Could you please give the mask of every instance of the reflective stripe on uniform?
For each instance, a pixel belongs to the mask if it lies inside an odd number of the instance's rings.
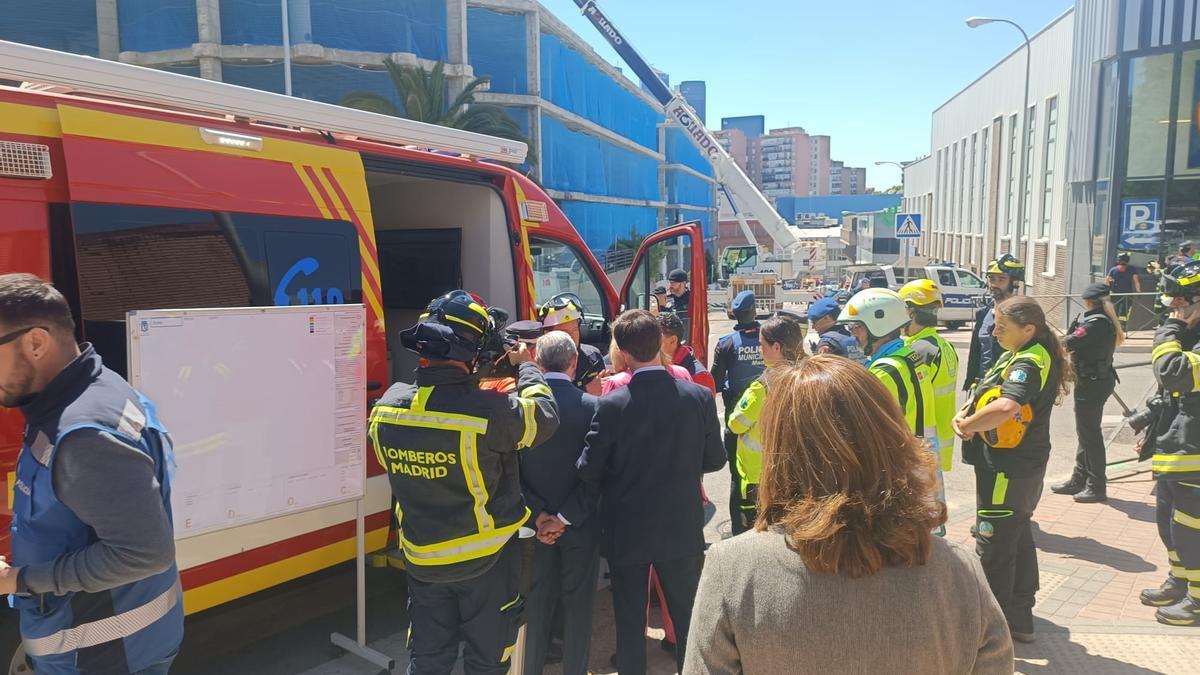
[[[993,488],[991,504],[996,505],[1000,505],[1004,504],[1005,499],[1009,482],[1008,478],[1003,472],[999,472],[996,476]]]
[[[1176,508],[1173,513],[1173,521],[1192,529],[1200,530],[1200,519],[1185,513]]]
[[[481,434],[486,433],[489,421],[485,418],[459,414],[440,412],[417,412],[406,408],[376,405],[371,414],[371,422],[381,421],[406,426],[415,426],[454,431]]]
[[[524,433],[517,445],[518,449],[526,448],[531,446],[536,436],[537,431],[536,410],[536,404],[532,399],[522,398],[517,398],[521,407],[524,426]]]
[[[29,656],[42,657],[87,648],[128,637],[152,624],[167,615],[180,601],[182,590],[178,580],[167,590],[142,606],[106,618],[86,623],[39,638],[25,638],[22,642],[25,651]]]
[[[1180,342],[1176,340],[1171,340],[1160,344],[1154,347],[1152,351],[1152,362],[1156,362],[1160,358],[1168,354],[1181,352],[1183,351]]]
[[[1200,471],[1200,454],[1176,454],[1172,455],[1156,454],[1152,460],[1152,468],[1155,473],[1183,473],[1187,472]]]
[[[488,496],[478,461],[476,438],[475,434],[467,433],[462,433],[460,440],[460,450],[461,464],[467,487],[471,494],[474,502],[473,511],[479,532],[483,533],[494,529],[494,522],[486,509]]]
[[[980,509],[976,511],[978,516],[985,519],[996,519],[1010,517],[1015,513],[1010,510],[998,510]]]
[[[516,523],[484,533],[479,533],[444,542],[423,546],[416,545],[406,539],[401,530],[401,544],[406,558],[411,564],[431,566],[452,564],[468,560],[477,559],[494,553],[504,546],[530,514],[526,507],[523,517]]]
[[[752,432],[747,432],[747,433],[739,435],[739,439],[746,449],[758,454],[762,454],[762,447],[758,440],[752,437]]]
[[[425,405],[429,397],[433,390],[433,386],[426,386],[422,387],[419,387],[411,403],[411,410],[421,412],[425,411]]]
[[[536,397],[553,398],[552,390],[546,385],[539,383],[535,383],[519,390],[518,395],[522,397]]]
[[[1190,351],[1184,352],[1189,362],[1193,383],[1193,387],[1192,391],[1196,392],[1200,391],[1200,354]]]

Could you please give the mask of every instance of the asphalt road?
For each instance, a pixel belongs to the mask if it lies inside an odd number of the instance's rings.
[[[350,565],[344,565],[188,618],[184,646],[172,672],[176,675],[236,674],[279,675],[298,673],[327,663],[342,654],[328,642],[331,631],[354,635],[354,573]],[[403,633],[407,625],[403,573],[391,568],[368,569],[368,642]],[[1047,475],[1047,484],[1066,478],[1071,473],[1076,447],[1072,401],[1069,396],[1052,414],[1053,449]],[[712,544],[730,535],[728,514],[729,472],[724,470],[705,476],[705,489],[711,503],[705,538]],[[945,476],[946,497],[951,519],[968,516],[974,509],[974,476],[969,466],[960,464],[956,456],[954,469]],[[1153,379],[1148,366],[1120,370],[1122,380],[1116,393],[1131,406],[1139,405]],[[611,611],[598,601],[595,630],[597,636],[594,651],[611,650]],[[969,329],[942,333],[954,344],[965,368]],[[1110,449],[1109,461],[1129,457],[1132,441],[1126,431]],[[718,313],[710,314],[713,347],[717,337],[731,331],[733,323]],[[1121,406],[1111,399],[1106,410],[1106,432],[1112,431],[1121,420]],[[1117,354],[1117,365],[1149,363],[1149,354]],[[668,656],[651,649],[650,660],[669,662]],[[347,672],[338,667],[329,672]]]

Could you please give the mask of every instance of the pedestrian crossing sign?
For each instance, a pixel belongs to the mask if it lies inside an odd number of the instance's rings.
[[[919,238],[921,234],[921,214],[912,214],[898,213],[895,218],[895,238]]]

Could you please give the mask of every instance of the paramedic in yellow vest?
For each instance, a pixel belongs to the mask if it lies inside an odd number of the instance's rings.
[[[558,427],[557,408],[551,392],[525,344],[505,348],[501,335],[504,310],[490,310],[479,298],[460,289],[435,299],[416,324],[400,333],[401,344],[421,357],[415,384],[393,384],[372,410],[368,429],[378,460],[386,469],[396,502],[400,546],[405,557],[408,592],[410,675],[450,675],[463,642],[465,673],[501,675],[509,670],[523,604],[520,593],[521,557],[516,533],[530,517],[520,486],[518,451],[547,440]],[[510,360],[518,366],[516,392],[509,394],[479,388],[477,364],[495,359],[508,348]]]
[[[788,317],[776,316],[764,322],[759,330],[762,357],[766,370],[748,386],[727,420],[728,429],[737,436],[736,466],[738,479],[739,515],[731,524],[733,534],[737,535],[752,528],[756,517],[756,502],[762,459],[761,430],[757,425],[768,391],[768,382],[771,369],[781,364],[798,362],[803,356],[804,323]]]
[[[910,321],[905,331],[905,344],[918,354],[931,373],[931,384],[933,391],[937,449],[942,472],[951,470],[955,438],[952,421],[957,411],[957,391],[958,357],[952,345],[937,333],[938,313],[942,306],[942,296],[936,283],[928,278],[909,282],[898,291],[907,305]]]
[[[991,589],[1007,619],[1013,639],[1022,642],[1034,641],[1032,609],[1039,586],[1038,562],[1030,519],[1039,501],[1050,452],[1050,417],[1053,407],[1067,392],[1074,376],[1067,352],[1046,322],[1044,311],[1034,298],[1018,295],[996,305],[993,336],[1004,351],[978,384],[971,400],[952,421],[957,435],[965,441],[979,434],[981,451],[966,458],[975,468],[977,509],[975,531],[977,550]]]
[[[899,294],[889,289],[869,288],[855,294],[841,311],[838,322],[847,326],[869,357],[868,368],[898,401],[913,434],[930,442],[932,452],[936,439],[935,412],[930,372],[918,354],[904,342],[901,332],[910,322],[907,306]]]

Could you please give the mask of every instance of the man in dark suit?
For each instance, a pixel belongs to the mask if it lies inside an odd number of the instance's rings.
[[[573,510],[565,505],[573,497],[578,483],[576,465],[597,406],[597,398],[585,393],[573,384],[578,353],[571,337],[566,332],[551,332],[537,339],[537,358],[559,409],[560,426],[546,442],[523,453],[520,460],[521,480],[526,503],[539,530],[533,561],[532,584],[528,601],[528,625],[524,675],[540,675],[545,665],[555,611],[561,602],[563,622],[563,675],[586,675],[592,624],[592,611],[598,567],[598,528],[594,519],[582,520],[567,527],[568,521],[559,513]]]
[[[613,334],[627,364],[635,370],[630,384],[601,398],[578,465],[579,489],[587,499],[569,499],[561,512],[570,523],[586,522],[590,510],[598,510],[602,551],[610,564],[617,638],[617,670],[623,675],[643,675],[646,671],[645,630],[649,569],[654,566],[665,593],[668,611],[677,634],[677,666],[682,671],[688,630],[704,552],[704,519],[700,489],[703,473],[719,471],[727,462],[713,396],[705,387],[674,379],[660,364],[661,332],[652,314],[642,310],[631,310],[621,315],[613,325]],[[664,424],[662,420],[687,421],[679,424]]]

